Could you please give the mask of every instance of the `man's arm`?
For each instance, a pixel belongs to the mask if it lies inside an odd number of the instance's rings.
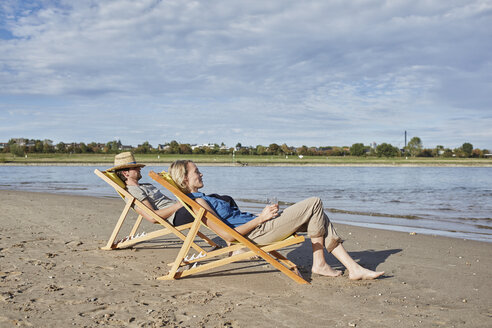
[[[182,207],[181,201],[162,209],[154,210],[150,202],[146,199],[144,199],[144,200],[140,202],[150,209],[160,217],[164,219],[166,219],[169,217],[179,209]],[[137,206],[136,205],[135,209],[137,213],[141,215],[147,220],[152,223],[156,223],[158,221],[153,218],[154,217],[149,216],[142,210]]]

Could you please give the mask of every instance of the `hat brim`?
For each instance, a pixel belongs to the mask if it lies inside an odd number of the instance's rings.
[[[125,164],[121,165],[115,166],[106,170],[107,171],[114,171],[129,168],[141,167],[145,167],[145,165],[143,164]]]

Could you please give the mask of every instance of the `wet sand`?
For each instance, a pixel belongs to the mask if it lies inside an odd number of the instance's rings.
[[[387,271],[383,278],[373,281],[350,281],[346,275],[336,278],[310,277],[311,243],[285,249],[281,252],[299,265],[303,276],[311,285],[298,285],[262,261],[251,261],[233,264],[194,277],[173,281],[159,281],[154,278],[165,274],[181,245],[177,238],[167,237],[152,242],[139,244],[132,249],[105,251],[98,249],[106,244],[124,204],[120,199],[32,193],[1,190],[0,195],[0,327],[69,327],[113,326],[118,327],[437,327],[492,327],[492,244],[474,241],[336,225],[338,231],[346,240],[344,245],[354,258],[368,268]],[[335,269],[343,268],[333,257],[329,256],[329,262]],[[144,230],[148,232],[158,227],[146,223]]]

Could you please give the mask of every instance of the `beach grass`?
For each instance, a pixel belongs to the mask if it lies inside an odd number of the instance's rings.
[[[226,155],[182,154],[135,154],[136,161],[156,165],[160,164],[164,165],[172,162],[178,159],[188,159],[200,164],[221,165],[247,165],[251,166],[272,165],[334,165],[401,166],[492,166],[492,158],[444,158],[396,157],[391,158],[379,157],[331,156],[305,156],[301,158],[297,156],[253,155]],[[65,164],[70,165],[111,164],[114,160],[114,154],[41,154],[35,153],[22,157],[16,156],[8,153],[0,155],[0,164],[27,165],[61,165]]]

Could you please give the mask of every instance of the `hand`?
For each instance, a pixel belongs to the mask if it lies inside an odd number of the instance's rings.
[[[278,216],[278,211],[279,209],[278,204],[274,204],[270,205],[267,205],[263,210],[258,217],[260,219],[260,223],[262,223],[272,219]]]

